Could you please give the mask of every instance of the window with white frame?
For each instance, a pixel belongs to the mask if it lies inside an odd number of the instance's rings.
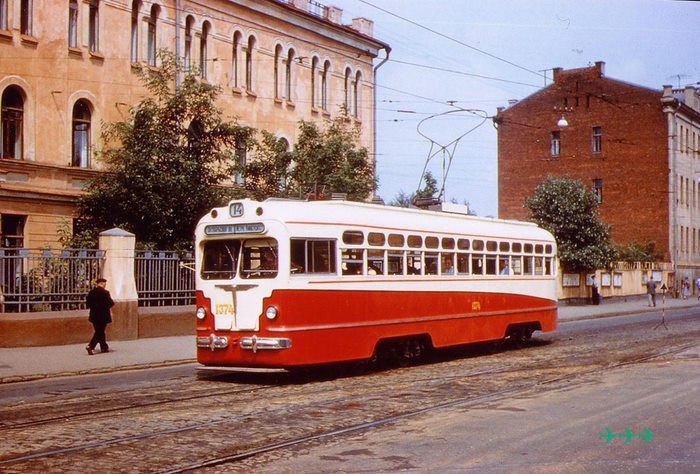
[[[317,82],[318,67],[319,59],[313,56],[311,64],[311,86],[310,90],[311,94],[311,105],[313,109],[318,108],[318,98],[319,96],[317,92]]]
[[[148,65],[154,67],[156,66],[157,45],[157,22],[160,10],[159,5],[152,5],[148,20],[147,41],[147,45],[148,49],[147,54]]]
[[[295,50],[290,48],[288,52],[285,70],[285,86],[284,97],[286,100],[291,102],[293,100],[292,93],[293,85],[292,87],[293,77],[293,66],[295,55]]]
[[[25,35],[32,36],[33,8],[33,0],[21,0],[20,5],[20,34]]]
[[[560,131],[551,132],[550,155],[553,157],[558,157],[560,154],[560,148],[561,144]]]
[[[283,54],[283,50],[281,45],[276,45],[274,55],[274,79],[274,99],[281,99],[281,91],[282,87],[281,82],[281,73],[282,65],[281,65]]]
[[[89,51],[94,52],[99,51],[99,0],[90,0],[89,5],[89,23],[88,27],[89,35],[89,42],[88,40]]]
[[[330,70],[331,66],[329,61],[325,61],[321,73],[321,92],[320,103],[322,111],[328,111],[329,82],[330,78]]]
[[[24,97],[20,88],[16,86],[12,85],[3,90],[1,101],[1,127],[0,131],[2,143],[1,158],[23,159],[23,129],[24,107]]]
[[[602,152],[602,127],[593,127],[592,132],[592,152],[595,154]]]
[[[91,111],[89,103],[84,99],[80,99],[75,104],[73,108],[72,121],[72,160],[71,165],[75,167],[86,168],[90,168],[91,138]]]
[[[138,61],[138,39],[139,37],[138,32],[139,26],[139,22],[138,18],[141,4],[140,0],[133,0],[132,5],[131,13],[130,48],[130,60],[134,63]]]
[[[354,118],[359,118],[360,94],[360,85],[362,77],[361,72],[357,71],[355,75],[355,79],[352,85],[352,114]]]
[[[602,203],[603,201],[603,180],[601,179],[594,179],[593,182],[593,191],[597,199],[598,203]]]
[[[71,48],[78,48],[78,0],[70,0],[69,3],[68,31],[68,46]]]
[[[190,72],[192,65],[192,49],[193,29],[194,19],[192,16],[188,16],[185,23],[184,44],[184,69],[186,73]]]
[[[255,38],[251,36],[248,41],[246,52],[246,63],[245,82],[247,91],[253,91],[253,78],[254,72],[253,53],[255,46]]]
[[[200,74],[203,79],[208,79],[208,41],[209,33],[211,28],[211,24],[206,20],[202,26],[200,42]]]
[[[231,72],[231,87],[235,89],[239,88],[239,57],[241,44],[241,40],[242,36],[240,32],[235,32],[233,36],[232,49]]]

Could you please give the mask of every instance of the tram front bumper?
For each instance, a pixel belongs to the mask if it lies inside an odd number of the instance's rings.
[[[255,352],[259,350],[274,350],[289,349],[291,346],[291,340],[287,338],[272,338],[252,336],[253,337],[242,337],[239,342],[241,349],[248,350]],[[197,337],[197,347],[209,349],[213,351],[219,349],[226,349],[229,345],[229,338],[226,336],[218,336],[212,333],[208,336],[201,336]]]

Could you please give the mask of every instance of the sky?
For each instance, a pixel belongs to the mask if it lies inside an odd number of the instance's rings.
[[[379,180],[378,195],[388,202],[394,200],[399,192],[411,193],[423,187],[420,180],[424,169],[430,170],[441,186],[444,180],[446,200],[467,203],[479,216],[497,216],[497,135],[491,119],[499,106],[507,106],[509,100],[520,100],[551,84],[552,67],[571,69],[591,66],[598,61],[604,61],[607,77],[658,90],[665,84],[682,87],[700,82],[700,2],[659,0],[323,0],[323,4],[343,8],[343,24],[349,24],[353,18],[363,17],[374,21],[373,37],[391,46],[390,60],[377,71],[377,173]]]

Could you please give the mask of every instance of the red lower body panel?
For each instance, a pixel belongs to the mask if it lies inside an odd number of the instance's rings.
[[[557,315],[556,301],[528,296],[494,293],[443,292],[277,290],[263,302],[260,312],[260,330],[255,332],[219,331],[215,335],[228,337],[228,347],[221,349],[197,348],[197,360],[204,365],[248,367],[291,367],[371,358],[378,342],[387,339],[427,335],[435,348],[501,339],[505,336],[507,328],[512,325],[527,324],[546,332],[556,329]],[[291,347],[283,349],[243,349],[240,341],[253,336],[260,338],[288,339]],[[209,307],[206,321],[198,323],[197,336],[204,337],[214,334]],[[273,304],[278,310],[278,317],[273,321],[266,320],[263,309]],[[202,297],[197,303],[208,304]]]

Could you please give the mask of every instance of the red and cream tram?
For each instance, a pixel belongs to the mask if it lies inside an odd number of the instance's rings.
[[[196,304],[197,360],[204,365],[283,368],[372,358],[387,347],[409,358],[427,349],[509,338],[528,339],[534,330],[553,331],[556,326],[556,244],[551,234],[533,224],[469,216],[455,212],[417,210],[362,203],[339,201],[240,200],[213,210],[201,219],[196,230]]]

